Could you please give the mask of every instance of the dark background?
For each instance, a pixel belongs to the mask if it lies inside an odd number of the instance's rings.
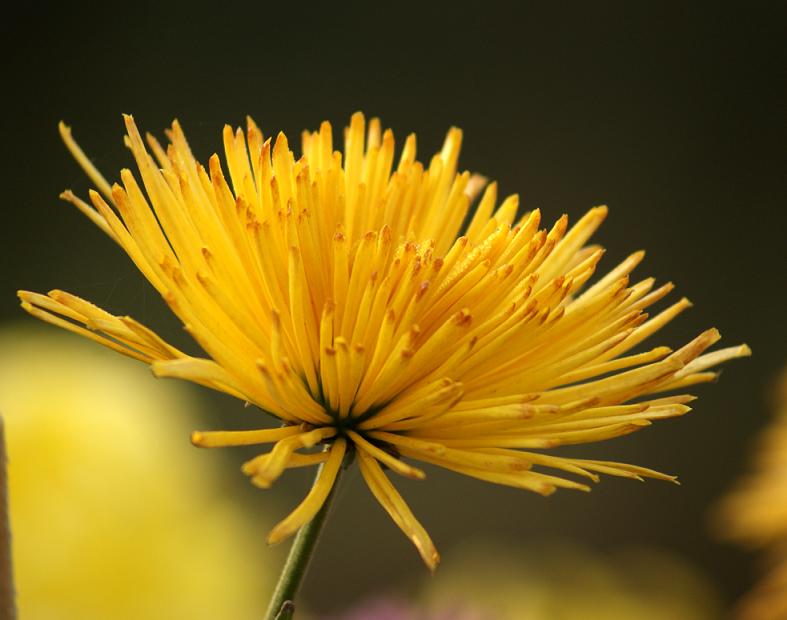
[[[398,483],[450,564],[455,543],[481,535],[521,543],[554,536],[577,540],[601,550],[647,544],[679,552],[713,579],[727,602],[737,597],[757,575],[755,557],[713,540],[708,531],[708,509],[747,463],[753,438],[768,418],[767,388],[787,358],[785,331],[785,4],[780,2],[728,3],[558,3],[542,6],[485,2],[471,5],[296,3],[291,11],[260,1],[244,8],[226,3],[157,6],[137,2],[82,12],[73,7],[23,9],[2,19],[2,224],[0,228],[0,322],[21,320],[14,290],[62,288],[91,299],[115,313],[131,314],[180,343],[185,338],[154,292],[116,247],[72,208],[58,202],[57,194],[68,186],[84,196],[89,185],[58,140],[56,123],[64,119],[110,181],[130,159],[122,144],[121,112],[132,112],[143,128],[157,133],[178,116],[198,157],[204,160],[220,146],[222,124],[242,124],[250,113],[268,136],[283,129],[295,144],[302,129],[328,119],[341,128],[358,108],[393,128],[399,144],[410,130],[418,133],[420,158],[429,160],[450,124],[466,130],[461,166],[498,179],[503,194],[519,192],[527,208],[539,206],[549,222],[566,212],[574,219],[595,204],[609,204],[611,213],[595,240],[609,249],[602,267],[609,268],[630,252],[645,247],[649,254],[637,274],[677,283],[673,301],[685,293],[696,305],[653,340],[676,347],[709,326],[718,326],[727,346],[746,341],[755,357],[730,364],[718,385],[695,389],[701,398],[691,415],[600,446],[586,446],[576,452],[645,465],[680,475],[682,486],[606,479],[589,495],[563,491],[548,499],[432,470],[427,483]],[[370,593],[381,584],[405,583],[423,575],[417,556],[355,477],[344,491],[303,592],[312,607],[322,611]],[[246,486],[235,470],[244,455],[227,454],[228,484],[238,484],[238,500],[261,507],[269,495]],[[240,426],[252,424],[253,414],[230,399],[215,397],[216,419]],[[293,505],[305,490],[307,478],[294,473],[267,493]]]

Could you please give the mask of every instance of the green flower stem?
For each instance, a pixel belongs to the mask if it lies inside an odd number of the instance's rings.
[[[289,620],[293,617],[295,609],[294,600],[307,569],[329,511],[343,472],[352,461],[352,453],[348,453],[339,471],[332,489],[321,508],[312,520],[299,530],[293,542],[265,616],[265,620]],[[318,469],[315,480],[319,479],[324,463]]]
[[[8,510],[8,493],[4,428],[3,420],[0,415],[0,620],[14,620],[16,615],[11,554],[10,526]]]

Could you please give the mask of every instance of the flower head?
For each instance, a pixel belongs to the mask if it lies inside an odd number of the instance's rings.
[[[320,476],[302,504],[269,534],[271,543],[286,538],[315,515],[330,492],[346,452],[354,449],[369,489],[414,543],[430,568],[439,562],[434,545],[387,477],[384,467],[409,478],[424,479],[424,472],[408,461],[431,463],[475,478],[547,494],[559,488],[589,489],[568,475],[595,481],[599,472],[631,478],[674,478],[638,466],[549,455],[541,450],[561,445],[599,441],[630,433],[661,419],[686,413],[691,395],[653,396],[713,379],[712,365],[750,353],[745,345],[702,355],[720,336],[713,328],[674,352],[663,346],[632,354],[628,352],[690,305],[684,298],[650,319],[644,311],[672,290],[671,283],[656,288],[651,278],[631,284],[628,276],[644,256],[636,252],[588,287],[604,250],[586,243],[607,215],[606,207],[593,208],[570,229],[565,215],[546,231],[538,209],[519,216],[519,199],[512,195],[498,204],[496,184],[457,169],[462,132],[451,128],[441,151],[425,166],[416,160],[416,137],[408,136],[395,167],[393,133],[357,113],[344,134],[344,152],[335,151],[330,123],[302,135],[302,156],[296,159],[283,133],[268,141],[250,119],[246,133],[224,127],[225,173],[218,155],[211,156],[207,170],[195,160],[178,122],[172,123],[166,149],[149,135],[146,146],[131,116],[125,117],[128,144],[136,161],[142,186],[130,170],[121,170],[120,183],[109,186],[61,125],[64,141],[99,189],[90,193],[92,207],[69,192],[62,194],[125,250],[206,353],[203,359],[185,354],[130,317],[113,315],[69,293],[20,293],[23,307],[32,314],[152,365],[155,375],[182,378],[237,396],[281,419],[281,429],[194,433],[193,443],[204,447],[274,443],[272,450],[246,463],[243,469],[257,486],[268,487],[286,468],[324,463]],[[472,202],[483,191],[468,225],[464,225]]]

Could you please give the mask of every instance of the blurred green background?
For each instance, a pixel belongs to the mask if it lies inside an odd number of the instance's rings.
[[[220,148],[223,123],[241,124],[250,113],[267,136],[283,129],[294,143],[301,130],[327,119],[342,128],[356,109],[381,118],[401,142],[411,130],[418,134],[420,159],[429,159],[451,124],[465,129],[461,166],[498,180],[503,195],[519,192],[525,208],[540,207],[547,222],[567,212],[573,221],[593,205],[609,204],[610,216],[595,239],[608,249],[601,270],[642,247],[649,253],[636,274],[677,283],[672,301],[686,294],[696,306],[659,334],[656,343],[678,346],[709,326],[718,326],[727,346],[747,341],[755,357],[730,364],[717,386],[699,386],[695,413],[604,444],[572,450],[581,455],[636,463],[679,475],[683,486],[605,479],[588,495],[563,491],[548,499],[430,469],[427,482],[395,481],[442,551],[444,566],[460,560],[461,542],[484,538],[508,546],[527,546],[546,539],[576,541],[603,556],[632,546],[678,553],[713,583],[724,603],[735,600],[756,578],[756,558],[710,538],[707,511],[747,462],[752,438],[768,419],[767,386],[786,359],[785,314],[785,5],[781,3],[592,3],[444,5],[391,3],[292,5],[259,2],[249,6],[137,2],[82,11],[73,6],[22,8],[0,22],[4,88],[2,126],[3,215],[0,230],[0,327],[32,323],[18,308],[15,291],[61,288],[90,299],[114,313],[131,315],[188,349],[188,340],[161,300],[117,247],[56,196],[67,187],[84,196],[90,184],[59,142],[57,120],[65,120],[84,149],[110,180],[131,161],[122,143],[121,112],[133,113],[142,128],[159,135],[175,116],[182,122],[196,155],[203,161]],[[327,613],[388,588],[405,592],[424,576],[419,559],[354,473],[342,492],[303,590],[306,603],[319,613]],[[259,538],[306,491],[309,473],[293,472],[266,493],[249,486],[237,470],[247,452],[201,453],[223,471],[236,502],[259,514]],[[205,427],[254,427],[260,414],[232,400],[200,390]],[[181,420],[184,443],[194,423]]]

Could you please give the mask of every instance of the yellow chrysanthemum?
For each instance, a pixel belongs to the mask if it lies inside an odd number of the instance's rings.
[[[724,499],[719,508],[716,524],[722,535],[750,547],[761,547],[767,551],[772,565],[768,574],[739,604],[736,616],[742,620],[767,620],[787,617],[787,371],[784,371],[776,386],[777,409],[775,419],[763,434],[757,447],[754,471],[740,481]]]
[[[548,494],[560,487],[588,490],[586,484],[531,469],[539,465],[596,481],[598,472],[633,478],[674,478],[637,466],[548,455],[534,450],[607,439],[636,431],[654,420],[684,414],[691,396],[650,396],[715,378],[708,367],[750,353],[745,345],[702,355],[720,336],[713,328],[675,352],[665,347],[624,355],[691,304],[684,298],[649,320],[644,311],[673,288],[647,279],[630,286],[628,276],[644,255],[637,251],[592,286],[586,287],[604,250],[585,244],[606,216],[606,207],[594,208],[570,230],[565,215],[548,231],[541,229],[538,209],[517,218],[518,198],[511,195],[498,206],[496,184],[487,186],[467,227],[464,218],[485,180],[456,171],[462,133],[451,128],[442,149],[425,168],[416,158],[416,137],[409,135],[394,171],[394,134],[357,113],[345,133],[344,153],[335,151],[330,123],[302,136],[304,154],[297,160],[282,133],[271,143],[249,119],[247,133],[225,127],[223,137],[229,184],[216,154],[210,158],[207,172],[194,158],[178,122],[172,123],[167,149],[147,135],[149,153],[131,117],[125,117],[128,144],[139,168],[143,188],[129,170],[121,170],[120,184],[109,186],[61,125],[64,141],[100,190],[89,195],[94,208],[67,192],[63,194],[128,253],[208,356],[200,359],[183,353],[129,317],[114,316],[69,293],[20,293],[23,307],[32,314],[152,365],[155,375],[182,378],[237,396],[276,416],[285,424],[277,429],[195,433],[193,443],[206,447],[275,443],[273,450],[246,463],[243,468],[257,486],[268,487],[286,468],[324,463],[317,481],[302,504],[270,533],[269,542],[281,541],[313,518],[330,492],[346,452],[353,447],[370,490],[417,547],[427,565],[434,568],[439,560],[434,545],[383,471],[383,466],[410,478],[421,479],[425,473],[402,458],[420,460],[484,480]]]

